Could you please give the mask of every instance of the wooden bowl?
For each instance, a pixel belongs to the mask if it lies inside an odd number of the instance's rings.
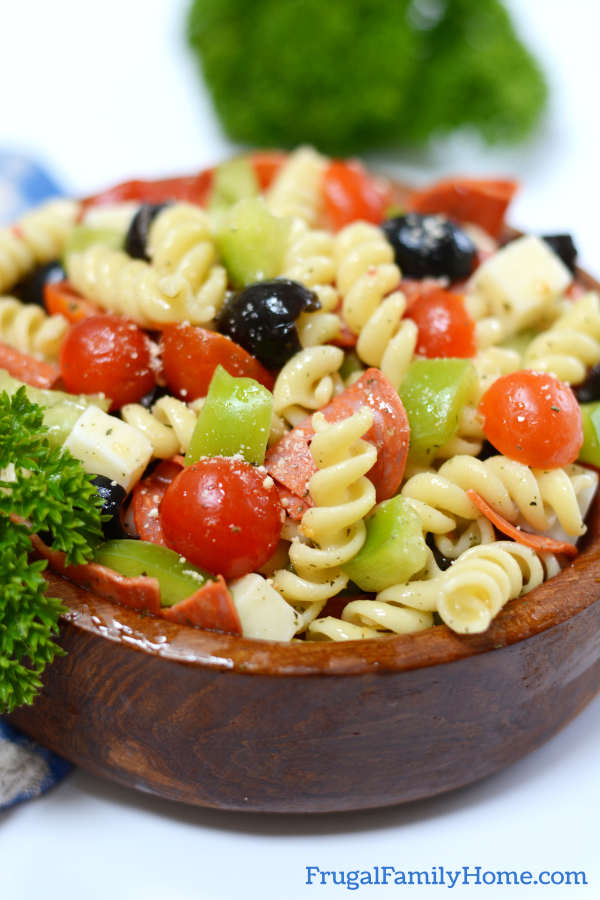
[[[484,635],[458,636],[442,625],[416,635],[345,643],[271,643],[204,632],[139,614],[99,598],[50,573],[47,577],[53,594],[62,597],[69,610],[62,624],[60,642],[67,652],[46,671],[43,690],[35,704],[15,711],[11,721],[33,738],[91,772],[170,799],[220,809],[274,812],[323,812],[380,807],[431,796],[467,784],[499,770],[543,743],[582,709],[600,688],[600,501],[595,502],[588,518],[589,530],[580,555],[557,576],[525,596],[508,604]],[[579,279],[590,288],[600,285],[582,272]]]

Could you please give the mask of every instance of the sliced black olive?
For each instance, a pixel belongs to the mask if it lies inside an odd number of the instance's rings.
[[[111,516],[110,520],[103,522],[103,531],[106,538],[116,538],[123,535],[123,531],[121,523],[120,514],[121,505],[126,496],[126,492],[120,484],[102,475],[97,475],[93,477],[92,481],[103,500],[102,514],[107,514]]]
[[[66,274],[59,260],[54,260],[46,264],[38,267],[27,276],[13,289],[12,293],[21,300],[26,303],[34,303],[44,307],[44,286],[47,284],[56,283],[66,279]]]
[[[155,387],[142,397],[138,402],[147,409],[149,409],[161,398],[170,394],[168,388],[158,385],[155,386]]]
[[[149,261],[149,257],[147,253],[147,241],[150,228],[155,218],[168,204],[142,204],[134,216],[130,224],[125,241],[125,251],[133,258]]]
[[[295,322],[303,311],[317,311],[321,306],[315,294],[300,283],[286,279],[274,279],[250,285],[227,300],[218,320],[218,329],[252,354],[268,369],[279,369],[296,353],[301,349]]]
[[[444,571],[452,565],[453,561],[442,554],[437,547],[435,543],[434,534],[429,533],[426,538],[426,542],[433,554],[435,562],[440,569]]]
[[[573,388],[579,403],[588,403],[600,400],[600,363],[591,368],[583,382],[578,386]]]
[[[476,247],[472,240],[458,225],[441,215],[427,215],[415,213],[409,213],[385,220],[381,226],[394,251],[396,261],[403,275],[412,278],[439,277],[446,276],[452,281],[460,280],[469,276],[474,266],[477,253]]]
[[[556,235],[545,235],[541,237],[560,258],[571,272],[575,271],[576,258],[578,254],[577,249],[570,234],[558,234]]]

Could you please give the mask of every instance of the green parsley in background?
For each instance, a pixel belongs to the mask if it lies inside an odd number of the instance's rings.
[[[545,105],[547,88],[539,66],[516,36],[505,8],[499,0],[327,0],[193,0],[188,23],[188,35],[227,135],[235,141],[257,146],[286,147],[308,142],[329,153],[342,155],[393,145],[420,145],[431,137],[464,128],[474,129],[490,142],[520,140],[534,128]]]

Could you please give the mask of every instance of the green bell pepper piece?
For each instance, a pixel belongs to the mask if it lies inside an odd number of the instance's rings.
[[[26,384],[12,377],[4,370],[0,370],[0,391],[5,391],[10,395],[14,394],[20,387],[25,386],[27,395],[29,400],[45,408],[43,419],[48,432],[47,436],[52,446],[61,446],[70,434],[75,423],[88,406],[96,406],[107,412],[110,405],[110,399],[100,395],[72,395],[61,391],[40,389]]]
[[[582,420],[584,440],[578,457],[579,461],[600,467],[600,402],[593,402],[580,405]]]
[[[63,254],[63,260],[66,261],[71,253],[81,253],[93,246],[99,244],[103,245],[115,250],[123,250],[125,239],[125,233],[113,228],[98,227],[85,225],[78,225],[73,228],[66,242]]]
[[[344,571],[362,591],[377,592],[396,584],[402,584],[417,572],[425,567],[427,555],[427,549],[419,516],[404,497],[396,496],[378,504],[366,522],[367,533],[365,543],[357,555],[343,567]]]
[[[241,288],[255,282],[275,277],[282,272],[283,259],[288,243],[291,220],[275,217],[268,210],[262,197],[247,197],[240,200],[226,213],[219,219],[216,235],[216,242],[223,261],[234,287]]]
[[[436,450],[450,439],[456,432],[461,410],[472,394],[477,382],[477,375],[473,363],[468,359],[444,358],[413,360],[398,392],[406,410],[411,430],[409,458],[414,463],[427,464],[434,458]]]
[[[258,195],[260,191],[259,184],[250,160],[246,157],[238,157],[220,164],[214,171],[213,182],[209,205],[210,211],[219,213],[230,208],[241,199]]]
[[[210,384],[206,399],[200,411],[185,460],[187,466],[206,456],[231,456],[241,453],[246,461],[258,465],[263,464],[272,420],[272,395],[268,390],[253,379],[232,377],[220,364],[216,369]]]
[[[95,550],[94,561],[127,577],[137,577],[142,575],[156,578],[159,582],[162,607],[171,606],[192,595],[213,577],[184,559],[175,552],[163,546],[144,541],[127,539],[116,539],[102,544]]]

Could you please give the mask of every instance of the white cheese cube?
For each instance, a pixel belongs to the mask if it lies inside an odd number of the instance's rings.
[[[64,446],[72,455],[80,460],[88,473],[103,475],[118,483],[127,491],[138,481],[153,455],[152,445],[141,432],[117,418],[110,416],[96,407],[90,406],[77,420]]]
[[[535,236],[525,236],[512,242],[485,261],[474,274],[469,289],[481,298],[490,314],[510,321],[509,331],[516,331],[534,324],[539,317],[549,310],[571,282],[572,276],[569,270],[543,240]]]
[[[255,572],[231,582],[229,587],[241,622],[243,637],[271,640],[289,641],[295,635],[297,621],[295,611],[269,583],[265,578]]]

